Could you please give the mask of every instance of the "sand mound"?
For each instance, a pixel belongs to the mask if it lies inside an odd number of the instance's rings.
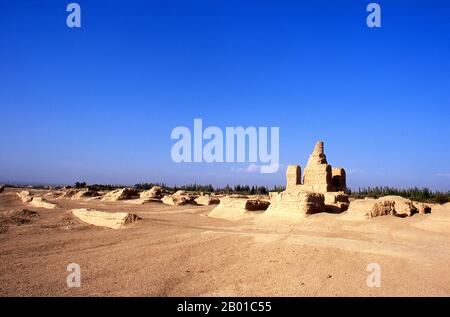
[[[22,202],[26,203],[31,202],[33,198],[32,197],[29,191],[25,190],[22,191],[18,193],[17,192],[18,197],[22,200]]]
[[[97,197],[101,196],[101,194],[94,190],[86,189],[87,190],[82,190],[71,196],[71,199],[75,200],[77,199],[81,199]]]
[[[161,199],[162,195],[162,191],[161,187],[157,186],[155,186],[150,189],[151,190],[144,191],[140,193],[140,198]]]
[[[200,196],[195,199],[195,202],[199,205],[205,205],[203,206],[211,205],[215,205],[220,203],[220,199],[218,199],[218,198],[205,195],[204,196]]]
[[[389,195],[391,196],[385,196],[378,199],[378,207],[381,203],[386,205],[390,203],[391,207],[386,207],[392,209],[388,214],[403,218],[406,217],[410,217],[416,214],[424,214],[431,213],[431,208],[429,205],[412,201],[408,199],[399,196],[395,196]],[[372,208],[376,208],[375,206]]]
[[[215,208],[207,215],[210,217],[219,218],[231,220],[238,220],[243,218],[250,217],[256,214],[251,212],[259,211],[264,212],[269,206],[271,202],[260,200],[255,199],[237,198],[229,197],[225,197],[220,199],[220,204]]]
[[[47,201],[41,197],[35,197],[31,196],[30,192],[25,190],[18,193],[17,194],[23,203],[27,203],[32,206],[34,207],[41,208],[52,209],[56,208],[56,204],[51,203]]]
[[[51,203],[45,200],[41,197],[33,197],[31,201],[29,203],[31,206],[39,208],[53,209],[57,207],[56,204]]]
[[[135,199],[139,198],[139,194],[135,189],[131,188],[125,188],[121,189],[118,189],[110,192],[106,194],[105,195],[102,200],[105,201],[115,201],[122,200]]]
[[[430,207],[431,205],[433,211],[436,210],[444,210],[442,209],[450,210],[450,202],[443,204],[430,204]]]
[[[358,199],[351,201],[349,208],[346,213],[344,213],[340,219],[349,220],[364,220],[366,219],[380,216],[391,215],[403,218],[412,216],[415,214],[424,214],[431,213],[431,206],[426,204],[411,201],[411,200],[398,196],[391,196],[378,197],[378,199],[369,198],[363,199]]]
[[[59,198],[70,198],[75,195],[77,194],[78,190],[71,188],[67,189],[65,189],[64,188],[63,193]]]
[[[178,191],[172,195],[167,195],[162,198],[162,202],[167,205],[176,206],[190,204],[195,204],[195,198],[197,197],[187,194],[187,192],[183,191],[179,190],[181,191]]]
[[[388,195],[390,196],[384,196],[379,198],[378,201],[381,202],[389,201],[394,203],[395,211],[393,214],[402,217],[409,217],[419,212],[419,203],[416,203],[410,200],[400,196]]]
[[[106,227],[113,229],[118,229],[137,221],[142,219],[134,214],[123,212],[106,212],[82,208],[84,209],[73,209],[72,214],[84,222],[97,226]]]
[[[32,222],[32,219],[38,216],[37,212],[26,209],[22,209],[20,210],[16,210],[4,212],[0,213],[0,234],[5,232],[9,229],[9,225],[19,225],[28,224]]]

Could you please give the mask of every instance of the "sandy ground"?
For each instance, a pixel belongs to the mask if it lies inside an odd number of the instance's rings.
[[[0,235],[0,296],[254,296],[450,296],[450,209],[438,208],[428,215],[417,215],[405,219],[388,216],[362,221],[348,221],[335,214],[316,214],[298,222],[286,223],[265,220],[261,214],[239,221],[211,218],[206,215],[215,207],[189,206],[168,206],[155,202],[139,205],[122,202],[109,202],[60,199],[48,199],[59,205],[55,210],[33,208],[20,201],[12,188],[0,194],[0,212],[26,208],[38,212],[30,224],[12,225]],[[87,207],[107,211],[129,211],[144,219],[126,228],[115,230],[91,226],[76,219],[70,214],[70,209]],[[69,272],[65,270],[69,263],[78,263],[81,268],[81,288],[68,288],[66,282]],[[381,266],[381,288],[369,288],[365,282],[369,274],[367,267],[372,262]],[[32,191],[43,196],[47,191]]]

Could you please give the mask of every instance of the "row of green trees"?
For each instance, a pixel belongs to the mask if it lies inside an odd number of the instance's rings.
[[[74,188],[79,189],[89,188],[89,189],[98,191],[101,190],[113,190],[118,188],[122,188],[125,187],[121,185],[105,184],[95,184],[89,185],[85,182],[77,182],[74,184]]]
[[[255,186],[244,185],[238,184],[233,186],[227,185],[223,188],[219,187],[215,187],[210,184],[204,185],[195,183],[181,186],[169,186],[164,183],[140,183],[133,186],[138,190],[147,190],[155,186],[159,186],[163,189],[169,191],[173,191],[182,190],[195,192],[214,193],[237,194],[245,194],[249,195],[256,194],[265,195],[272,191],[279,192],[283,191],[285,187],[281,186],[268,187],[266,186]]]
[[[150,189],[154,186],[159,186],[163,189],[170,192],[181,190],[197,192],[224,194],[260,195],[265,195],[271,192],[280,192],[285,190],[285,186],[278,186],[270,187],[253,185],[253,186],[238,184],[233,186],[227,185],[224,187],[215,187],[210,184],[203,185],[203,184],[194,183],[181,186],[170,186],[165,183],[139,183],[134,186],[135,189],[141,191]],[[450,191],[445,192],[441,191],[433,191],[427,188],[420,188],[416,187],[403,189],[385,186],[379,186],[375,187],[361,187],[356,190],[349,189],[347,193],[354,198],[360,198],[371,197],[376,198],[389,195],[395,195],[404,197],[413,200],[423,202],[428,202],[443,203],[450,202]],[[99,185],[101,184],[88,185],[84,182],[76,182],[74,188],[90,188],[96,190],[111,190],[123,187],[122,185]]]
[[[422,202],[426,202],[445,203],[450,201],[450,191],[445,192],[439,191],[433,191],[427,188],[420,188],[416,187],[403,189],[385,186],[386,187],[380,187],[370,187],[358,188],[358,190],[348,190],[348,194],[352,197],[356,198],[360,198],[371,197],[376,198],[389,195],[394,195],[401,196],[413,200]]]

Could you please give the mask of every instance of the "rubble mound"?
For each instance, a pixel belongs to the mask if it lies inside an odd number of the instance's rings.
[[[374,204],[371,210],[366,213],[366,218],[371,218],[381,216],[392,215],[396,215],[395,205],[395,201],[385,200],[383,201],[379,201]]]
[[[57,205],[53,203],[51,203],[47,201],[41,197],[33,197],[29,204],[34,207],[41,208],[49,209],[53,209],[57,207]]]
[[[82,221],[96,226],[107,227],[113,229],[118,229],[142,219],[136,215],[124,212],[108,212],[100,211],[89,209],[81,208],[83,209],[73,209],[72,212],[73,215],[78,218]]]
[[[77,193],[71,196],[71,199],[75,200],[79,199],[92,198],[101,196],[101,194],[97,191],[89,189],[85,189],[85,190],[78,191]]]
[[[69,189],[64,189],[63,194],[58,198],[70,198],[78,193],[78,190],[77,190],[73,188],[67,188]]]
[[[124,188],[120,189],[114,190],[104,195],[104,196],[101,201],[115,201],[124,200],[135,199],[139,198],[139,194],[135,189],[131,188]]]
[[[144,191],[140,193],[140,198],[145,199],[158,199],[158,200],[162,198],[162,191],[161,187],[157,186],[153,186],[150,190]]]
[[[20,198],[22,202],[26,203],[31,202],[33,198],[30,193],[30,192],[26,190],[20,191],[22,192],[17,193],[18,197]]]
[[[386,216],[390,215],[402,218],[410,217],[416,214],[420,214],[421,215],[431,213],[431,207],[427,204],[415,202],[399,196],[386,196],[376,199],[373,198],[359,199],[352,201],[346,213],[342,217],[342,219],[351,220],[363,220],[381,216]]]
[[[195,199],[195,202],[199,205],[205,205],[203,206],[211,205],[215,205],[220,203],[220,199],[216,197],[214,197],[207,195],[201,195]]]
[[[430,206],[423,203],[420,203],[418,207],[419,213],[421,215],[427,214],[431,213],[432,208]]]
[[[268,209],[270,205],[270,202],[264,200],[256,199],[248,199],[245,204],[245,210],[248,211],[264,211]]]
[[[53,203],[48,202],[48,201],[41,197],[33,197],[28,190],[23,190],[23,191],[16,193],[23,203],[27,203],[31,206],[39,208],[53,209],[57,207],[57,205]]]
[[[162,202],[167,205],[176,206],[184,205],[189,204],[195,204],[195,200],[196,196],[190,195],[186,192],[181,190],[171,195],[167,195],[162,198]]]
[[[419,208],[422,207],[422,212],[425,213],[425,207],[426,205],[415,202],[412,201],[406,198],[404,198],[400,196],[388,195],[390,196],[386,196],[379,198],[379,201],[387,201],[385,200],[391,201],[395,203],[395,211],[397,216],[402,217],[410,217],[414,215],[415,214],[419,213]]]
[[[391,202],[392,208],[395,210],[390,214],[402,218],[410,217],[416,214],[426,214],[431,213],[431,207],[423,203],[414,202],[406,198],[398,196],[394,196],[385,196],[378,199],[378,203],[384,203]],[[377,208],[374,205],[373,208]],[[370,217],[370,214],[367,215]]]

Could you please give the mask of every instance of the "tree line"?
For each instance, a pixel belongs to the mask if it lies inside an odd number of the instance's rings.
[[[155,186],[161,187],[164,191],[173,192],[180,190],[195,192],[223,194],[258,195],[266,195],[270,192],[281,192],[285,190],[285,186],[276,186],[270,187],[266,186],[248,185],[237,184],[232,186],[227,184],[225,187],[215,187],[210,184],[202,184],[194,183],[181,186],[175,185],[171,186],[165,183],[149,183],[145,182],[136,184],[135,183],[134,188],[139,191],[148,190]],[[363,198],[367,197],[378,198],[384,196],[392,195],[401,196],[416,201],[422,202],[439,203],[441,204],[450,202],[450,191],[433,191],[428,188],[420,188],[416,187],[408,188],[398,188],[386,186],[377,186],[375,187],[360,187],[354,190],[348,188],[347,194],[354,198]],[[101,184],[87,185],[86,182],[76,182],[74,188],[87,188],[95,190],[112,190],[120,188],[127,187],[123,185]]]
[[[415,201],[424,202],[428,202],[443,203],[450,202],[450,191],[433,191],[427,188],[420,188],[416,187],[401,189],[403,188],[398,188],[385,186],[383,187],[378,186],[376,187],[367,187],[359,188],[356,190],[348,190],[349,195],[354,198],[360,198],[371,197],[376,198],[384,196],[392,195],[401,196]]]
[[[205,185],[194,183],[181,186],[170,186],[164,183],[139,183],[134,186],[135,189],[140,190],[147,190],[155,186],[159,186],[164,190],[171,191],[175,191],[182,190],[195,192],[232,194],[255,195],[265,195],[271,192],[280,192],[284,190],[284,186],[276,186],[270,187],[266,186],[246,185],[239,184],[231,186],[227,185],[224,187],[215,187],[209,183]]]

